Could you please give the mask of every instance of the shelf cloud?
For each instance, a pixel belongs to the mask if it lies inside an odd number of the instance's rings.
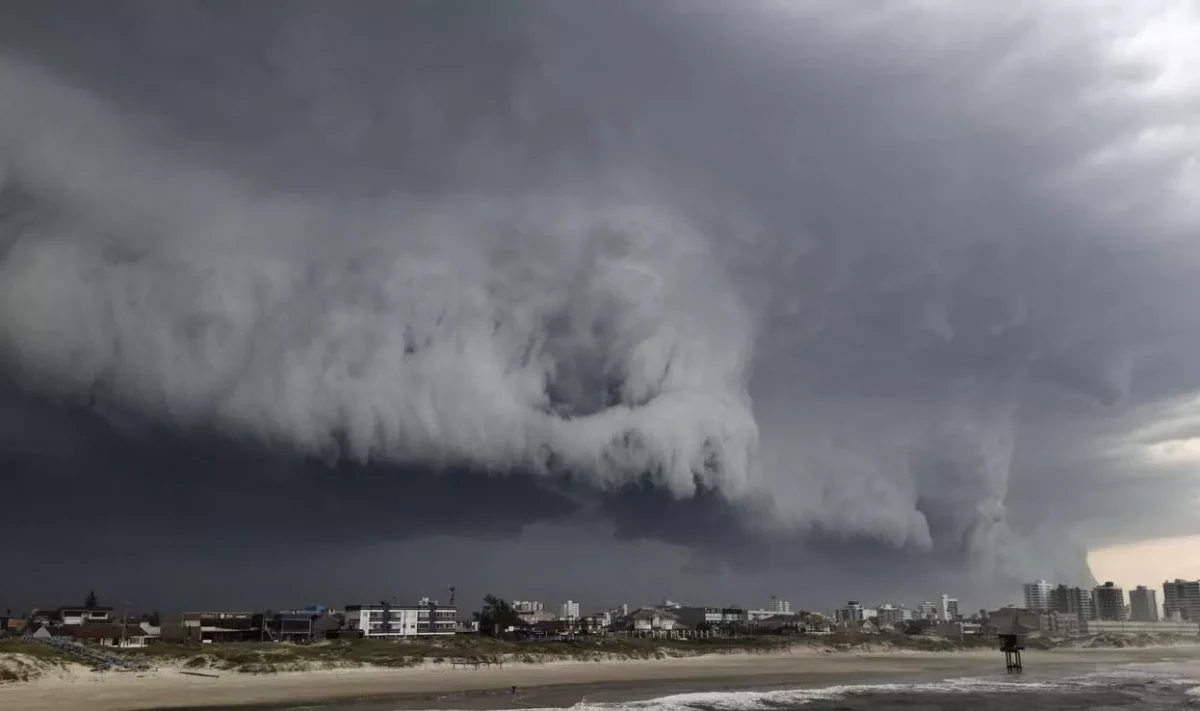
[[[1200,481],[1186,464],[1195,436],[1200,320],[1196,310],[1200,87],[1186,68],[1200,59],[1178,28],[1200,29],[1200,15],[1177,3],[988,3],[977,13],[917,1],[858,5],[768,2],[527,2],[486,9],[469,3],[262,3],[245,7],[119,2],[112,12],[15,2],[0,28],[0,410],[0,459],[17,491],[63,490],[62,517],[16,516],[11,527],[98,526],[95,501],[144,509],[145,526],[202,558],[291,536],[321,545],[383,546],[398,561],[433,546],[446,551],[429,575],[470,575],[447,562],[485,540],[499,559],[576,546],[607,568],[668,571],[682,594],[761,595],[807,580],[800,567],[836,568],[811,596],[853,594],[862,570],[884,571],[880,594],[920,595],[918,581],[999,603],[1012,583],[1031,576],[1086,582],[1086,548],[1195,531]],[[607,572],[591,588],[600,596],[653,593],[649,586],[622,592]],[[402,585],[382,572],[360,586]],[[131,533],[105,525],[115,545]]]

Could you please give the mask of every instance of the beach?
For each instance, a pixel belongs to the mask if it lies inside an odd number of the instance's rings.
[[[153,672],[95,672],[71,666],[29,682],[0,686],[0,708],[18,711],[123,711],[193,707],[220,709],[242,706],[294,707],[311,704],[339,704],[338,708],[464,708],[567,707],[586,697],[589,703],[654,698],[677,693],[708,690],[755,689],[925,679],[1004,673],[1001,654],[988,650],[947,653],[903,651],[844,653],[798,648],[789,652],[766,654],[718,654],[695,657],[642,660],[560,661],[537,664],[509,663],[499,667],[467,668],[431,663],[404,669],[361,668],[321,670],[258,675],[233,673],[199,676],[178,668],[162,668]],[[1158,662],[1166,658],[1200,666],[1200,645],[1163,648],[1119,649],[1062,649],[1026,654],[1027,677],[1071,669],[1084,670],[1098,666]]]

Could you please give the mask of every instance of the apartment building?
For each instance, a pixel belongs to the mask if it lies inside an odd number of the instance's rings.
[[[397,605],[385,603],[374,605],[347,605],[344,612],[346,629],[360,633],[363,638],[399,638],[432,635],[452,635],[456,633],[457,608],[453,606],[443,606],[434,601],[412,605]]]
[[[1093,594],[1096,619],[1102,621],[1123,621],[1125,617],[1125,597],[1123,589],[1110,581],[1096,587]]]
[[[1156,591],[1139,584],[1130,594],[1130,621],[1135,622],[1159,622],[1158,604]]]
[[[1163,586],[1164,597],[1163,602],[1164,615],[1168,620],[1176,616],[1180,619],[1191,622],[1200,622],[1200,580],[1188,581],[1180,579],[1172,581],[1164,581]]]
[[[959,608],[958,610],[959,601],[955,598],[950,597],[948,594],[942,594],[938,611],[938,618],[942,621],[952,621],[958,618],[959,614]]]
[[[1054,586],[1043,579],[1039,579],[1035,582],[1023,584],[1024,609],[1046,612],[1054,610],[1053,603],[1053,596]]]
[[[1052,610],[1060,615],[1073,615],[1081,622],[1095,619],[1095,608],[1091,590],[1077,587],[1069,587],[1060,583],[1054,590],[1052,594]]]
[[[580,605],[578,601],[568,600],[561,605],[561,619],[574,622],[580,618]]]

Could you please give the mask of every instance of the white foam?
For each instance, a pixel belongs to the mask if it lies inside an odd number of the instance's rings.
[[[775,708],[782,705],[801,705],[812,701],[837,699],[856,694],[940,693],[945,694],[986,692],[991,693],[1016,693],[1026,691],[1061,688],[1061,684],[1047,681],[1012,681],[964,677],[948,679],[939,682],[859,684],[838,685],[816,688],[767,691],[720,691],[677,694],[640,701],[604,703],[581,702],[572,707],[572,711],[685,711],[699,706],[724,711],[752,711]],[[550,708],[523,708],[518,711],[556,711]]]

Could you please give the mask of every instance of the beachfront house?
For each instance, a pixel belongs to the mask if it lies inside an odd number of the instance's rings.
[[[152,638],[141,626],[113,624],[90,624],[69,628],[69,637],[76,643],[95,646],[129,648],[140,648],[148,646]]]
[[[673,632],[679,628],[678,622],[679,618],[671,612],[655,608],[645,607],[632,612],[627,619],[627,629],[636,636],[654,636]]]

